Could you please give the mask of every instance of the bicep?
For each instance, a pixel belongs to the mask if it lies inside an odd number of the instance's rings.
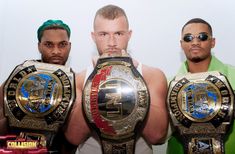
[[[155,74],[151,80],[151,84],[149,84],[149,88],[153,90],[150,90],[150,95],[151,101],[154,105],[155,106],[156,106],[160,108],[165,108],[166,104],[167,88],[167,81],[163,73],[160,72],[160,73]]]

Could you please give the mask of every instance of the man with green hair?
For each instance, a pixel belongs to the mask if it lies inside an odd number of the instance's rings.
[[[50,64],[65,65],[68,59],[71,47],[70,37],[71,33],[71,31],[68,25],[66,24],[61,20],[47,20],[39,27],[37,31],[38,45],[38,49],[41,54],[41,59],[36,61]],[[50,144],[49,151],[53,150],[53,153],[69,153],[69,151],[68,150],[72,148],[72,145],[68,143],[64,137],[63,131],[64,127],[65,126],[61,126],[62,128],[59,128],[59,130],[55,136],[51,138],[52,140]],[[4,114],[4,100],[3,91],[4,83],[0,88],[0,135],[4,135],[10,133],[11,129],[8,125],[8,121]],[[55,67],[56,65],[52,66]],[[62,151],[60,150],[63,149]]]
[[[182,75],[188,73],[188,72],[193,73],[205,72],[210,71],[218,71],[227,77],[232,87],[233,91],[235,90],[235,68],[232,66],[223,63],[213,55],[212,56],[211,50],[215,45],[215,38],[213,37],[212,28],[210,24],[204,20],[199,18],[195,18],[188,21],[183,27],[181,33],[181,41],[180,39],[181,46],[186,56],[187,60],[183,63],[178,72],[178,75]],[[176,131],[168,141],[168,145],[167,152],[169,154],[182,154],[188,150],[183,148],[183,143],[182,145],[183,140],[180,139]],[[230,129],[227,133],[224,139],[225,145],[225,149],[220,151],[225,151],[226,154],[235,154],[235,147],[234,149],[235,142],[235,129],[233,123]]]
[[[41,54],[41,58],[42,62],[54,64],[66,65],[65,64],[67,61],[70,52],[71,46],[71,42],[69,41],[71,32],[69,26],[62,21],[60,20],[48,20],[42,24],[39,28],[37,32],[38,44],[38,49]]]

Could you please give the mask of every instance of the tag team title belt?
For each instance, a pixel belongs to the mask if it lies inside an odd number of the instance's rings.
[[[4,88],[4,99],[5,115],[8,119],[10,128],[14,131],[15,130],[21,132],[21,130],[26,131],[26,135],[31,132],[38,133],[45,132],[47,140],[51,138],[51,134],[55,134],[63,123],[64,123],[68,113],[75,98],[75,81],[74,74],[71,69],[71,68],[60,65],[50,64],[34,61],[25,61],[23,64],[19,65],[15,68],[6,82]]]
[[[172,122],[184,143],[184,149],[185,153],[192,154],[219,154],[224,153],[224,137],[229,128],[232,121],[233,116],[234,96],[232,89],[228,81],[225,76],[218,72],[208,72],[204,73],[200,73],[188,74],[181,76],[177,76],[171,81],[168,94],[168,106]]]
[[[149,93],[146,85],[142,77],[133,65],[132,60],[129,56],[116,56],[112,57],[103,57],[99,58],[95,68],[91,74],[86,82],[83,92],[83,109],[88,122],[91,126],[97,133],[101,139],[102,149],[105,154],[114,153],[112,154],[123,153],[127,153],[129,154],[134,153],[135,141],[137,131],[141,124],[144,120],[147,114],[149,107]]]

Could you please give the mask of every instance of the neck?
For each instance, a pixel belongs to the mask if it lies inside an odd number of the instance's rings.
[[[196,63],[195,63],[191,61],[187,60],[188,67],[188,71],[191,73],[192,73],[207,72],[209,67],[209,65],[211,61],[211,57],[203,61]]]

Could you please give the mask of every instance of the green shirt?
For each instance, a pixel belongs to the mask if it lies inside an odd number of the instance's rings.
[[[235,91],[235,67],[232,66],[227,64],[222,63],[221,61],[216,58],[213,55],[209,66],[208,71],[218,71],[227,77],[234,91]],[[181,143],[180,139],[178,138],[173,134],[171,138],[169,139],[168,144],[167,150],[167,154],[182,154],[184,153],[183,146]],[[225,153],[228,154],[234,154],[235,152],[235,122],[234,122],[228,133],[228,134],[225,139]],[[188,68],[186,60],[181,66],[178,72],[178,75],[182,74],[186,74],[188,72]]]

